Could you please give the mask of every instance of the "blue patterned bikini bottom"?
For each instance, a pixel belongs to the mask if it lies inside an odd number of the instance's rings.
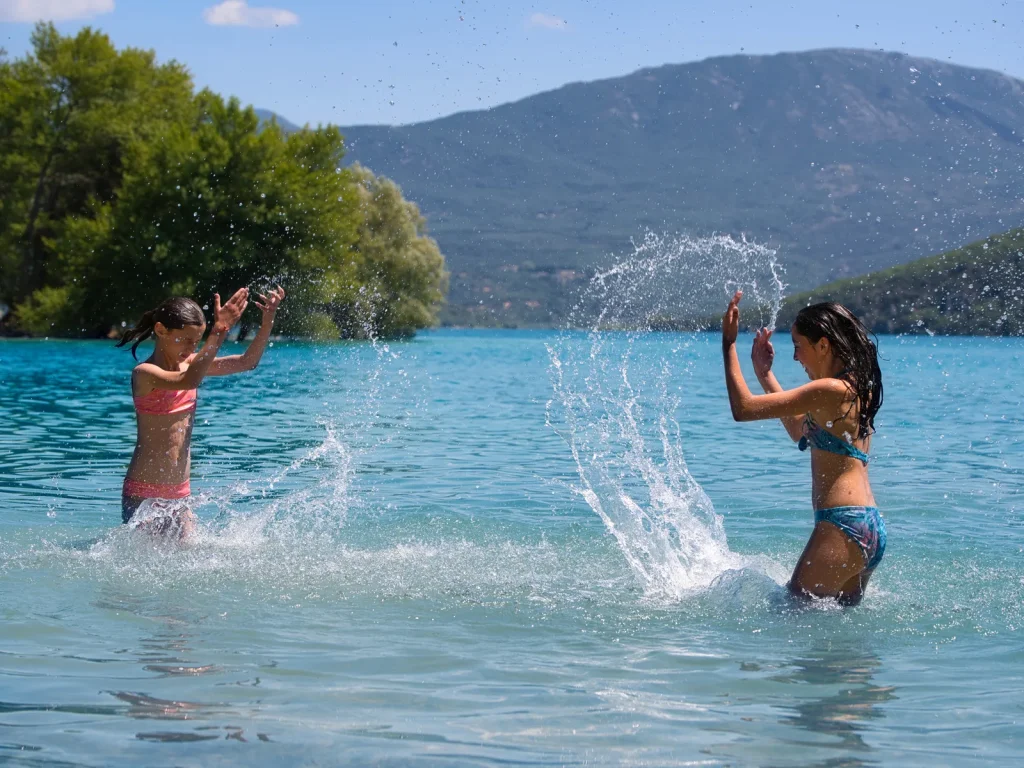
[[[817,510],[815,514],[815,522],[826,521],[841,529],[859,546],[864,554],[867,572],[873,570],[882,559],[886,545],[886,530],[884,522],[877,508],[865,506],[844,506]]]

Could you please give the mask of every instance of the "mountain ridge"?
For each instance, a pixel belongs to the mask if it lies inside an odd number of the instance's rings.
[[[274,119],[280,128],[287,134],[302,130],[301,127],[283,117],[279,114],[269,109],[254,107],[254,111],[260,121],[261,125],[269,122]]]
[[[626,76],[574,83],[485,110],[469,111],[406,126],[346,126],[347,162],[358,162],[395,180],[421,208],[448,261],[452,275],[447,322],[468,325],[556,325],[565,321],[575,291],[597,267],[631,252],[630,242],[648,231],[743,235],[778,248],[796,290],[944,251],[1024,220],[1024,200],[1014,179],[1024,168],[1024,82],[1006,74],[894,52],[826,48],[808,52],[719,56],[695,62],[641,68]]]
[[[768,54],[722,54],[691,61],[675,62],[641,67],[624,74],[588,80],[575,80],[525,96],[502,102],[491,107],[460,110],[433,118],[407,123],[352,123],[342,129],[375,129],[390,128],[399,129],[414,126],[424,126],[456,117],[483,114],[502,107],[513,106],[537,97],[556,93],[571,86],[603,84],[671,67],[684,67],[740,59],[762,59],[780,56],[799,56],[823,53],[860,54],[876,54],[887,57],[901,57],[911,60],[941,66],[957,67],[1005,78],[1015,82],[1024,82],[1024,77],[1019,78],[997,69],[955,64],[931,57],[917,56],[902,51],[840,47],[824,47],[804,50],[784,51]],[[275,115],[279,120],[283,119],[279,114],[266,109],[256,108],[257,114]],[[294,123],[287,121],[293,131],[299,129]]]

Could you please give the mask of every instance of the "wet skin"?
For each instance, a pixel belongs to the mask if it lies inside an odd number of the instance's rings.
[[[771,341],[772,331],[762,329],[756,333],[751,354],[755,372],[765,394],[755,396],[746,385],[735,349],[739,325],[739,302],[743,293],[737,291],[723,317],[722,335],[727,389],[734,418],[739,421],[779,418],[792,440],[799,441],[803,434],[805,418],[810,415],[821,428],[867,453],[870,449],[870,438],[850,440],[859,432],[859,412],[855,394],[850,384],[837,378],[846,366],[833,352],[829,339],[824,337],[815,342],[791,329],[795,360],[804,368],[811,383],[787,391],[779,384],[771,369],[775,354]],[[870,577],[863,551],[846,533],[830,522],[822,521],[817,523],[787,585],[792,595],[833,598],[844,604],[857,604]],[[857,459],[820,450],[811,446],[812,504],[815,510],[847,506],[875,506],[866,466]]]

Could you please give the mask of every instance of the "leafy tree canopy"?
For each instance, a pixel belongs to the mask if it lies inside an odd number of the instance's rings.
[[[105,34],[86,28],[73,37],[61,36],[52,25],[39,25],[32,36],[33,53],[13,62],[0,60],[0,302],[14,308],[2,329],[38,334],[93,337],[107,335],[169,295],[182,294],[204,300],[214,292],[281,282],[290,290],[281,328],[288,333],[326,337],[401,336],[434,324],[448,285],[444,261],[417,208],[403,199],[396,185],[360,167],[340,169],[344,139],[334,125],[284,134],[275,123],[262,126],[254,110],[205,90],[195,92],[188,72],[176,61],[158,65],[152,52],[115,48]]]

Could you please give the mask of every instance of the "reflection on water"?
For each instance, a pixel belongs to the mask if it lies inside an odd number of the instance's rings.
[[[137,739],[145,741],[152,741],[168,743],[177,743],[218,740],[222,738],[247,743],[248,739],[244,735],[244,730],[236,726],[208,726],[195,728],[195,732],[179,732],[171,731],[145,732],[136,734]],[[270,741],[266,734],[260,733],[256,735],[260,741]]]
[[[121,595],[106,596],[95,604],[103,609],[128,612],[137,617],[157,622],[158,628],[140,639],[136,649],[125,649],[123,653],[135,655],[146,672],[156,673],[156,679],[176,677],[198,677],[222,672],[221,665],[196,663],[188,657],[193,653],[194,626],[201,621],[201,617],[193,617],[185,610]],[[127,710],[117,707],[116,714],[138,719],[153,719],[175,721],[208,720],[217,716],[238,716],[226,704],[161,698],[137,691],[107,691],[111,695],[128,706]],[[195,726],[188,731],[152,731],[135,733],[138,740],[172,743],[207,741],[221,739],[248,742],[243,728],[229,724],[219,725],[208,724]],[[258,741],[271,741],[266,733],[257,733]]]
[[[194,702],[166,700],[150,696],[144,693],[120,692],[110,691],[111,695],[129,705],[129,709],[122,713],[130,717],[142,719],[191,719],[202,714],[210,714],[213,710],[207,705]]]
[[[158,673],[163,676],[181,675],[192,676],[213,673],[221,670],[217,665],[207,664],[196,664],[182,657],[192,650],[188,644],[190,634],[169,629],[155,633],[150,638],[140,641],[141,648],[138,654],[141,661],[146,662],[143,667],[146,671]]]
[[[842,758],[824,764],[848,767],[875,765],[873,748],[864,737],[871,721],[884,718],[885,712],[881,705],[896,698],[894,687],[874,684],[874,676],[881,665],[879,658],[868,650],[851,644],[831,645],[813,650],[809,656],[795,660],[786,671],[773,677],[775,681],[813,686],[817,690],[828,688],[834,690],[833,694],[817,698],[803,698],[797,693],[797,702],[791,707],[791,714],[778,721],[784,725],[792,725],[829,739],[828,745],[847,754]],[[789,743],[806,743],[793,740]]]
[[[136,616],[158,622],[161,626],[150,635],[138,641],[139,648],[135,650],[125,649],[122,653],[132,653],[139,658],[144,670],[157,673],[162,676],[197,676],[221,671],[219,666],[212,664],[197,664],[186,657],[193,650],[189,643],[193,635],[189,630],[195,620],[184,612],[169,612],[167,606],[155,606],[151,612],[145,602],[132,597],[115,596],[97,600],[94,604],[99,608],[117,611],[126,611]]]

